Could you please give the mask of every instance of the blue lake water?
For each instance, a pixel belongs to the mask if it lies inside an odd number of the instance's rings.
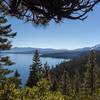
[[[20,74],[20,78],[22,79],[22,88],[26,82],[27,78],[28,80],[29,73],[30,69],[29,71],[30,66],[32,63],[33,54],[9,54],[6,56],[10,56],[10,58],[14,63],[15,61],[15,64],[11,66],[7,67],[4,67],[10,69],[10,70],[14,70],[15,72],[16,68]],[[55,66],[55,65],[60,63],[64,61],[69,61],[66,59],[52,58],[47,57],[49,58],[45,57],[47,58],[42,57],[40,58],[42,65],[42,66],[47,62],[48,63],[50,67]],[[15,73],[10,73],[12,74],[8,75],[8,77],[13,75]]]

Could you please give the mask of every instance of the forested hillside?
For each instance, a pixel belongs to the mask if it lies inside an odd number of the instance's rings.
[[[96,62],[96,58],[95,54],[94,50],[90,51],[89,56],[83,57],[79,59],[80,58],[71,60],[73,61],[68,62],[64,62],[56,66],[56,68],[54,68],[50,69],[49,64],[48,66],[47,61],[42,69],[40,59],[37,49],[33,58],[33,63],[34,64],[30,65],[30,72],[29,77],[24,88],[22,90],[20,86],[21,82],[21,81],[19,78],[20,74],[16,71],[14,76],[9,78],[6,78],[4,73],[0,79],[0,99],[3,100],[37,100],[35,99],[42,100],[83,100],[99,100],[100,98],[100,71],[98,70],[99,62],[98,62],[99,60]],[[100,56],[97,56],[97,59],[100,59],[99,58]],[[95,53],[99,55],[100,52]],[[1,70],[3,72],[7,70]]]
[[[89,51],[66,51],[68,52],[64,52],[54,53],[50,53],[41,55],[41,57],[46,57],[59,58],[70,59],[77,58],[88,55],[89,53]]]
[[[29,67],[29,76],[26,82],[24,87],[21,87],[21,83],[22,85],[20,74],[17,69],[13,74],[13,70],[9,70],[9,68],[5,68],[5,66],[9,67],[14,64],[9,58],[9,56],[5,56],[1,54],[1,52],[6,50],[10,50],[12,46],[12,38],[16,37],[16,32],[13,32],[11,27],[12,25],[8,23],[9,16],[14,17],[12,23],[15,30],[20,30],[19,37],[14,43],[18,46],[26,46],[30,44],[32,46],[49,47],[49,45],[53,46],[55,49],[57,44],[61,49],[63,44],[64,47],[68,42],[69,48],[72,43],[72,48],[76,47],[74,43],[75,41],[81,48],[85,44],[92,45],[98,41],[100,42],[100,38],[99,33],[100,31],[98,18],[100,13],[97,14],[97,17],[94,17],[95,13],[91,14],[87,12],[94,11],[95,6],[100,3],[100,0],[0,0],[0,96],[0,100],[100,100],[100,45],[95,46],[98,49],[92,48],[85,48],[85,51],[80,51],[80,49],[77,51],[64,51],[59,53],[54,50],[50,49],[47,52],[45,49],[41,52],[44,53],[42,54],[51,52],[50,54],[42,55],[44,57],[51,57],[71,59],[69,62],[63,62],[51,68],[47,61],[43,66],[41,63],[39,51],[37,50],[32,51],[32,48],[28,51],[24,49],[26,54],[30,52],[33,53],[32,63]],[[35,29],[30,30],[30,25],[25,27],[21,27],[28,22],[32,23],[33,27],[40,26],[45,26],[50,23],[52,25],[44,31],[40,28],[37,32]],[[77,20],[81,20],[82,22],[75,23],[74,21],[66,21],[65,27],[61,25],[56,27],[55,26],[54,22],[60,23],[66,20],[64,19]],[[17,48],[19,52],[16,52],[16,47],[13,51],[16,53],[21,53],[22,50]],[[89,15],[91,16],[90,21],[88,18],[84,24],[83,22]],[[28,62],[22,57],[20,63],[24,60],[24,62]],[[24,20],[25,24],[17,20]],[[9,74],[13,75],[8,77]],[[30,41],[31,38],[34,41]],[[29,35],[31,37],[28,39]],[[61,30],[58,29],[61,28]],[[41,34],[38,33],[41,32]],[[25,33],[25,35],[22,34]],[[94,41],[89,41],[92,40]]]
[[[60,80],[60,76],[63,74],[64,70],[68,70],[71,76],[73,76],[73,75],[78,69],[80,72],[81,73],[85,71],[85,67],[84,67],[86,64],[88,60],[89,53],[88,52],[87,56],[83,56],[81,57],[75,58],[68,62],[63,62],[60,64],[56,65],[56,67],[51,69],[51,75],[53,75],[53,74],[59,78]],[[98,69],[100,70],[100,51],[95,51],[96,59],[96,64]]]
[[[41,55],[41,57],[49,57],[58,58],[71,59],[80,58],[81,57],[88,56],[88,55],[90,51],[91,50],[88,50],[84,51],[86,50],[78,51],[73,50],[73,51],[62,52],[54,53],[49,53]],[[99,54],[100,50],[95,50],[97,56],[98,55],[99,57]]]

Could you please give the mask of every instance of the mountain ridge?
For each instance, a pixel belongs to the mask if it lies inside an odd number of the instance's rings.
[[[15,47],[10,49],[12,50],[7,50],[2,52],[4,53],[8,53],[19,54],[31,54],[35,53],[35,50],[38,50],[41,55],[41,57],[46,57],[61,58],[66,58],[64,59],[69,58],[67,59],[71,58],[70,59],[83,56],[87,55],[91,49],[98,50],[100,50],[100,44],[90,47],[88,47],[80,48],[72,50],[64,49],[59,49],[45,48],[39,48],[25,47]]]

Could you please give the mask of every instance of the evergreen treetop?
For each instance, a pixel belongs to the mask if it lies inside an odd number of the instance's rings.
[[[50,80],[50,67],[47,62],[44,64],[44,68],[43,72],[44,76],[43,74],[44,78],[46,78],[48,80]]]
[[[16,70],[14,76],[18,78],[19,76],[20,78],[20,73],[19,75],[18,70]]]
[[[61,90],[64,95],[70,95],[72,92],[71,80],[67,71],[64,71],[63,75],[62,76],[61,83],[61,87],[60,85]]]
[[[37,83],[41,78],[42,71],[40,59],[38,52],[38,50],[36,50],[34,55],[33,58],[33,63],[30,67],[30,72],[29,77],[27,81],[26,86],[32,87],[37,85]]]
[[[92,50],[91,49],[88,60],[86,67],[86,70],[84,78],[84,87],[86,92],[91,94],[92,96],[94,94],[97,88],[96,89],[97,85],[97,72],[96,61],[95,52]]]
[[[39,65],[37,66],[41,67],[41,64],[40,57],[37,49],[35,52],[35,55],[33,57],[33,64],[35,65]]]

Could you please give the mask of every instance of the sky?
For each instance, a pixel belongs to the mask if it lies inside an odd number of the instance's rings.
[[[25,22],[12,17],[9,17],[9,19],[8,23],[13,25],[12,26],[13,32],[17,32],[17,36],[12,40],[13,47],[29,47],[42,48],[46,48],[63,49],[71,49],[69,50],[80,48],[87,47],[91,47],[95,45],[100,44],[100,4],[99,4],[93,9],[95,10],[87,14],[88,16],[88,18],[83,21],[79,20],[74,20],[64,19],[60,24],[56,24],[56,23],[51,21],[46,27],[35,27],[30,23],[23,23]]]

